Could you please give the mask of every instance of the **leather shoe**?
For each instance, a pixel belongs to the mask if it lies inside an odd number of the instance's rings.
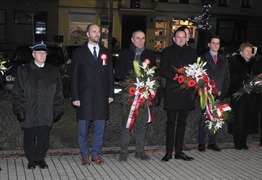
[[[94,156],[93,158],[92,156],[92,161],[94,161],[97,165],[101,165],[104,164],[104,163],[103,159],[99,156]]]
[[[126,162],[127,160],[127,153],[124,153],[120,152],[119,157],[119,161],[121,161]]]
[[[185,151],[190,151],[192,149],[188,147],[184,144],[183,143],[182,150]]]
[[[242,148],[245,150],[248,150],[250,148],[246,145],[248,144],[244,144],[243,146],[242,144]]]
[[[31,160],[28,164],[27,168],[30,169],[35,169],[36,167],[35,163],[32,161]]]
[[[90,165],[90,161],[88,156],[84,156],[86,157],[82,157],[82,165]]]
[[[175,154],[175,159],[183,159],[181,160],[190,161],[195,159],[192,157],[187,156],[187,155],[182,152],[178,154]]]
[[[198,146],[198,150],[201,152],[205,152],[206,151],[205,144],[199,144]]]
[[[45,169],[49,167],[48,166],[45,160],[41,160],[43,161],[39,161],[38,164],[41,169]]]
[[[170,160],[168,159],[172,159],[172,153],[166,153],[164,157],[163,156],[162,161],[166,161],[166,162]]]
[[[150,157],[143,152],[137,152],[136,151],[135,156],[137,159],[146,160],[150,160]]]
[[[220,149],[216,144],[209,144],[207,148],[215,151],[222,151],[221,147]]]

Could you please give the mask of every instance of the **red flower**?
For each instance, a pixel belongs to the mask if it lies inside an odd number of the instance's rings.
[[[188,82],[188,86],[190,87],[194,87],[196,85],[196,81],[192,79],[191,78]]]
[[[130,106],[132,106],[132,102],[133,103],[130,99],[128,102],[127,100],[127,105]]]
[[[178,81],[180,84],[184,82],[184,78],[181,74],[178,78]]]
[[[184,68],[179,68],[178,71],[178,73],[183,73],[184,72]]]
[[[141,105],[142,104],[145,102],[145,98],[141,98],[140,101]]]
[[[129,94],[132,95],[134,95],[136,91],[136,88],[132,87],[129,89]]]
[[[173,79],[174,80],[178,79],[178,74],[177,72]]]
[[[138,115],[138,110],[135,110],[134,112],[134,116],[137,117]]]
[[[146,59],[143,61],[147,64],[148,68],[150,64],[150,59],[146,58],[148,59]]]
[[[103,53],[104,54],[101,54],[100,58],[104,61],[108,60],[107,59],[107,55]]]
[[[212,94],[218,94],[218,90],[216,88],[212,88]]]
[[[153,106],[153,102],[151,101],[148,102],[149,107]]]
[[[205,73],[204,75],[203,73],[202,78],[206,84],[207,82],[208,84],[208,77]]]
[[[212,87],[213,88],[217,87],[216,86],[215,82],[213,81],[215,80],[210,80],[210,84]]]

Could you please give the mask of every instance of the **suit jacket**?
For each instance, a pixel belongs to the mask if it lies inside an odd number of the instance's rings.
[[[122,50],[119,55],[119,57],[116,63],[115,72],[115,78],[123,80],[128,75],[130,70],[134,70],[133,62],[135,58],[135,53],[131,48],[127,48],[127,49]],[[146,49],[142,52],[142,53],[140,57],[140,63],[144,61],[145,59],[149,59],[150,61],[150,66],[156,66],[156,63],[155,54],[152,50]]]
[[[183,67],[186,65],[195,63],[197,58],[197,55],[195,50],[185,45],[181,47],[175,44],[164,49],[161,57],[160,68],[160,75],[164,78],[166,79],[165,96],[164,105],[164,109],[171,110],[193,109],[194,109],[195,105],[194,104],[194,92],[190,90],[175,91],[175,87],[179,85],[178,84],[177,80],[173,80],[174,77],[176,73],[174,67],[178,68]]]
[[[80,47],[73,51],[72,58],[71,85],[71,89],[72,101],[80,100],[80,106],[77,110],[77,115],[78,119],[87,120],[101,120],[109,118],[109,105],[108,98],[113,97],[114,93],[114,88],[113,69],[111,57],[111,53],[104,47],[100,45],[100,49],[97,60],[95,60],[86,43]],[[103,61],[100,55],[106,55],[107,64],[103,66]]]
[[[220,54],[217,54],[217,63],[215,64],[212,56],[209,51],[203,55],[201,57],[202,60],[207,62],[206,66],[203,68],[207,69],[207,73],[210,79],[215,81],[216,87],[222,94],[227,94],[229,89],[230,77],[229,66],[228,61],[225,57]]]

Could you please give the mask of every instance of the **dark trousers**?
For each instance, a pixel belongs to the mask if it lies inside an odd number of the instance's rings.
[[[37,127],[27,128],[22,129],[24,130],[24,147],[25,155],[29,162],[30,161],[39,161],[44,160],[45,157],[48,149],[49,147],[49,136],[50,128],[47,126],[41,126]]]
[[[166,133],[166,151],[167,153],[171,153],[173,152],[174,140],[174,136],[175,126],[176,128],[175,147],[175,153],[178,154],[182,153],[182,148],[184,139],[186,124],[186,122],[189,110],[167,110],[167,114]]]
[[[201,120],[200,119],[199,125],[198,140],[199,144],[205,145],[203,144],[205,144],[206,132],[206,120],[207,120],[205,115],[203,111],[202,113]],[[216,134],[209,132],[208,137],[209,137],[208,144],[215,144],[216,142]]]
[[[145,137],[148,125],[148,112],[149,111],[145,110],[142,112],[142,116],[140,121],[139,122],[135,122],[133,129],[135,134],[135,141],[136,152],[142,152],[144,151]],[[128,149],[130,138],[130,130],[126,128],[127,118],[126,118],[122,120],[121,131],[121,148],[120,152],[123,153],[128,153]]]

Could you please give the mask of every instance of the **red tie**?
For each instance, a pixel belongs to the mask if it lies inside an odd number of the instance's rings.
[[[215,55],[213,56],[214,60],[215,65],[217,62],[217,56]]]

